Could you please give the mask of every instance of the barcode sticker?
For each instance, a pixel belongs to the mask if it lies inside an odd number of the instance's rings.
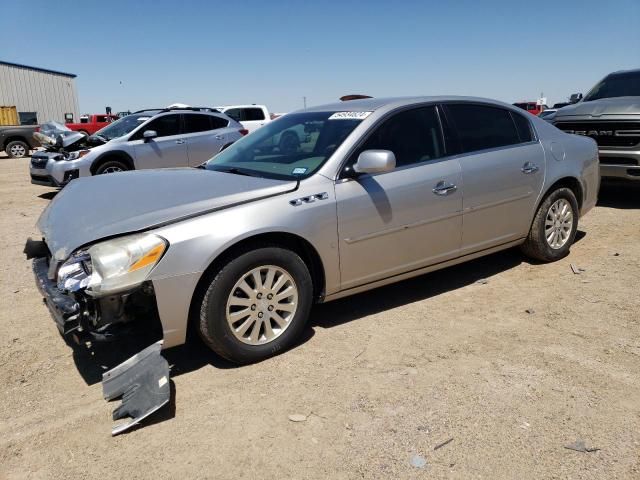
[[[336,112],[327,119],[331,120],[363,120],[369,116],[373,112],[369,111],[364,112]]]

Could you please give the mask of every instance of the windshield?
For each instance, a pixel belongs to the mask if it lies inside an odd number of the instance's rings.
[[[596,85],[583,99],[584,102],[607,98],[629,96],[640,96],[640,71],[635,71],[609,75]]]
[[[95,136],[101,137],[107,140],[111,140],[120,137],[129,133],[156,114],[158,111],[142,112],[126,116],[101,129],[95,133]]]
[[[317,171],[369,112],[302,112],[281,117],[238,141],[206,163],[205,168],[210,170],[279,179],[290,179],[305,178]]]

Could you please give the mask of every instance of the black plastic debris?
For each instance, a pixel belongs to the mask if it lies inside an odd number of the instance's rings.
[[[120,420],[128,417],[132,420],[127,422],[116,424],[112,430],[112,435],[117,435],[127,430],[156,411],[169,402],[170,398],[169,367],[167,360],[161,356],[162,340],[151,345],[114,368],[103,374],[103,395],[106,400],[112,400],[122,396],[122,404],[113,411],[113,420]]]
[[[30,236],[26,242],[24,247],[23,252],[28,260],[35,258],[46,257],[48,254],[48,250],[46,245],[44,241],[40,240],[33,240]]]

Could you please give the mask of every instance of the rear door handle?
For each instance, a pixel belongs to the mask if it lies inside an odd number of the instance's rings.
[[[457,190],[457,186],[455,184],[447,183],[443,181],[439,181],[436,185],[432,190],[434,194],[443,196],[454,192]]]
[[[523,166],[521,170],[524,174],[529,174],[537,172],[540,168],[538,166],[530,162],[526,162]]]
[[[185,142],[185,140],[183,139],[179,139],[174,142],[177,144],[184,144]]]

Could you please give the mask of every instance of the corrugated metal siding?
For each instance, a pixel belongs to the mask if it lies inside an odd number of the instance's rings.
[[[0,105],[16,105],[18,112],[37,112],[37,117],[39,124],[52,119],[64,123],[64,113],[73,113],[76,121],[79,117],[79,111],[75,81],[71,77],[0,64]]]

